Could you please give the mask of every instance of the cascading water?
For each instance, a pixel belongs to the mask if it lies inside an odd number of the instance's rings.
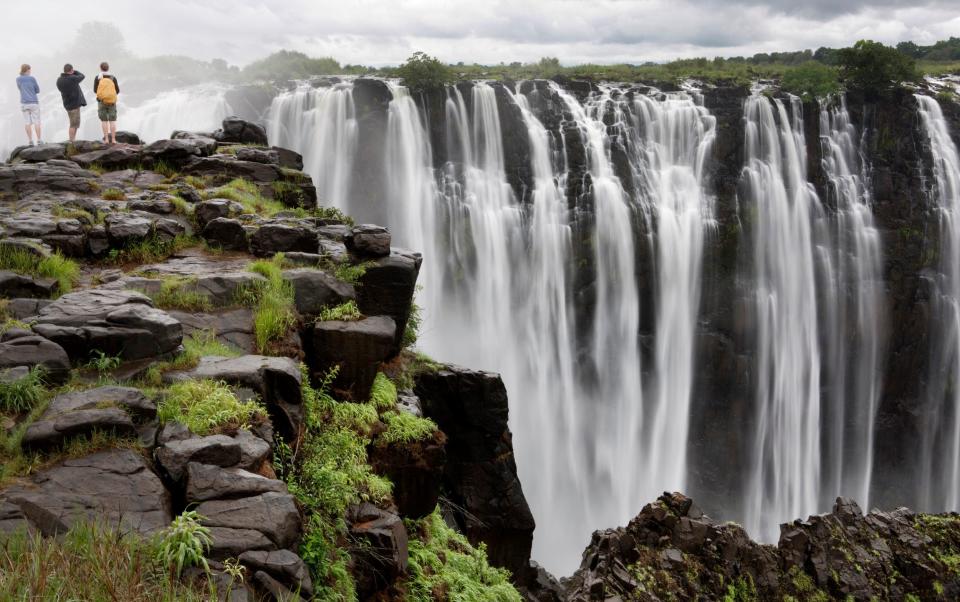
[[[776,541],[780,522],[816,512],[820,491],[820,353],[818,334],[813,220],[821,214],[820,202],[806,175],[806,150],[800,101],[793,96],[789,112],[783,103],[756,92],[744,102],[746,125],[746,165],[743,172],[754,240],[755,292],[757,312],[756,406],[752,466],[745,494],[747,531],[767,541]]]
[[[940,272],[936,281],[931,314],[936,326],[931,355],[928,399],[921,452],[919,456],[920,506],[926,509],[957,509],[960,504],[960,270],[960,154],[950,135],[947,123],[938,102],[929,96],[917,95],[920,115],[929,140],[933,159],[934,193],[939,208],[940,226]]]
[[[268,139],[274,144],[287,148],[297,149],[303,156],[305,171],[311,174],[321,202],[348,211],[350,207],[350,185],[357,142],[357,130],[351,84],[347,82],[325,87],[317,87],[307,84],[300,85],[296,89],[279,94],[272,100],[267,116]]]
[[[831,263],[835,268],[827,298],[837,298],[835,316],[825,321],[831,354],[829,359],[830,387],[824,419],[824,465],[822,506],[827,506],[837,494],[852,497],[865,508],[869,508],[871,479],[873,471],[874,424],[880,396],[882,361],[886,343],[883,294],[882,258],[880,234],[874,226],[864,162],[861,158],[860,143],[855,126],[851,123],[844,95],[832,103],[822,102],[820,113],[820,133],[824,171],[829,181],[828,193],[836,206],[834,251]]]

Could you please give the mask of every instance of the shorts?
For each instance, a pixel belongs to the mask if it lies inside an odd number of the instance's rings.
[[[22,104],[21,107],[25,125],[41,125],[41,119],[40,104]]]
[[[67,110],[67,114],[69,119],[69,127],[75,129],[80,127],[80,121],[81,111],[79,107],[71,110]]]
[[[115,122],[117,119],[117,108],[116,104],[110,105],[98,101],[98,116],[101,122]]]

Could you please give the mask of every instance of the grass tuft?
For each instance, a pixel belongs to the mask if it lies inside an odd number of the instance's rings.
[[[126,196],[123,190],[116,188],[108,188],[101,191],[101,196],[104,200],[115,201],[121,201],[126,200]]]
[[[385,375],[378,371],[371,388],[370,402],[378,411],[383,412],[395,410],[397,401],[397,389],[393,382]]]
[[[74,261],[63,256],[58,252],[53,253],[46,257],[42,257],[26,250],[3,244],[0,248],[0,270],[10,270],[20,274],[36,277],[53,279],[57,281],[59,294],[69,293],[76,282],[80,273],[79,265]]]
[[[206,435],[223,428],[247,428],[253,420],[267,416],[261,404],[240,401],[231,388],[224,382],[208,380],[191,380],[173,384],[166,391],[158,406],[158,418],[162,424],[174,420],[181,422],[197,435]]]
[[[438,429],[437,425],[430,419],[419,417],[404,411],[396,411],[385,414],[383,418],[387,425],[387,429],[378,436],[377,443],[385,446],[393,444],[408,444],[419,441],[424,441],[432,438]]]
[[[208,311],[213,307],[210,300],[206,295],[189,287],[196,283],[196,278],[168,277],[162,280],[160,291],[151,297],[157,306],[164,309],[179,309],[187,311]]]
[[[286,337],[295,324],[297,319],[295,308],[294,290],[292,284],[284,279],[282,274],[283,254],[277,254],[272,259],[253,262],[248,268],[252,272],[262,275],[266,278],[267,282],[248,292],[254,303],[254,330],[257,348],[262,353],[267,352],[272,344]]]
[[[351,300],[334,307],[323,308],[318,317],[318,321],[353,321],[360,320],[362,316],[354,300]]]
[[[160,238],[156,236],[152,236],[130,245],[122,249],[111,249],[106,258],[107,263],[117,264],[134,263],[140,264],[160,262],[179,251],[199,243],[191,236],[181,234],[171,239]]]
[[[0,412],[19,414],[30,410],[38,404],[44,397],[45,393],[43,375],[43,369],[35,366],[27,375],[11,382],[0,381]]]

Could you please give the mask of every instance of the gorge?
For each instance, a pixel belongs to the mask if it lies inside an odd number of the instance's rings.
[[[360,77],[277,83],[271,86],[210,86],[186,88],[124,110],[124,126],[149,142],[181,129],[212,131],[228,114],[263,123],[270,143],[301,153],[321,205],[335,205],[358,221],[387,225],[397,246],[422,253],[417,300],[423,311],[419,349],[437,360],[500,373],[506,387],[518,474],[537,526],[531,556],[557,576],[572,575],[594,530],[624,525],[664,491],[686,493],[714,518],[739,522],[755,540],[776,544],[782,523],[831,510],[838,495],[855,500],[863,509],[907,506],[923,512],[960,511],[960,258],[960,154],[960,104],[934,97],[957,83],[945,78],[873,99],[853,91],[820,102],[781,93],[774,81],[745,86],[688,81],[676,86],[550,80],[461,82],[438,90],[411,92],[395,81]],[[183,106],[205,107],[185,122]]]

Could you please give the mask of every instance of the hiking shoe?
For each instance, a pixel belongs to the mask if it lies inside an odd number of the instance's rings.
[[[46,144],[41,140],[38,140],[37,143],[38,147],[40,145]]]

